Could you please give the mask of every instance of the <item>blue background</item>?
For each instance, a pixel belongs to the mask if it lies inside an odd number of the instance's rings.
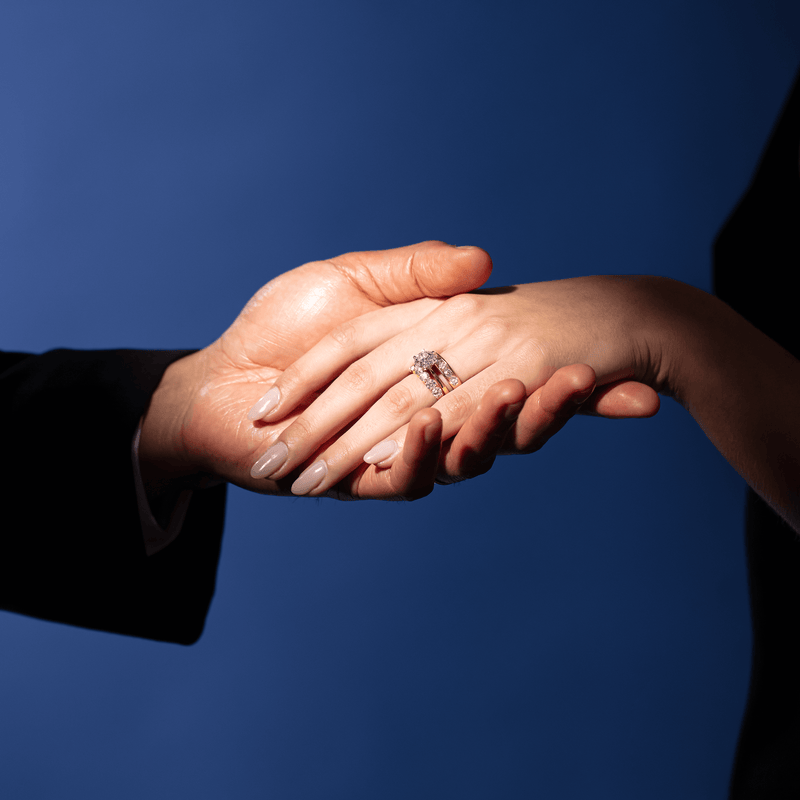
[[[431,238],[486,247],[494,259],[493,285],[602,273],[662,273],[709,290],[711,240],[745,187],[800,60],[800,8],[794,0],[679,0],[675,2],[225,2],[7,2],[0,8],[0,339],[3,349],[202,347],[217,337],[261,284],[295,265],[347,251],[393,247]],[[217,593],[202,640],[192,648],[130,639],[0,614],[0,790],[8,798],[273,798],[277,800],[432,798],[724,798],[747,687],[750,639],[742,533],[743,484],[681,407],[666,399],[656,419],[625,422],[578,418],[536,456],[501,460],[490,475],[408,505],[265,498],[231,489]],[[59,451],[56,412],[49,461],[69,470],[70,453]],[[428,523],[443,508],[449,524]]]

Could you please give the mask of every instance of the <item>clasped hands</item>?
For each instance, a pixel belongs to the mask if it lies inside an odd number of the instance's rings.
[[[431,492],[434,482],[457,482],[487,471],[497,454],[535,452],[577,412],[615,418],[652,416],[658,409],[658,359],[641,351],[641,333],[621,309],[631,308],[633,283],[611,278],[583,278],[479,291],[491,273],[491,258],[479,247],[456,248],[436,241],[390,250],[355,253],[305,265],[277,277],[255,294],[229,329],[211,345],[174,363],[166,372],[144,419],[140,455],[145,482],[152,486],[181,483],[191,487],[208,475],[261,493],[323,495],[341,498],[415,499]],[[414,354],[434,349],[452,365],[462,384],[437,401],[409,367]]]

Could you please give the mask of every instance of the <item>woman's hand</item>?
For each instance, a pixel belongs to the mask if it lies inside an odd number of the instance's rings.
[[[449,363],[462,383],[435,403],[443,418],[443,439],[457,435],[444,457],[445,474],[454,474],[453,461],[463,460],[463,441],[479,439],[480,421],[466,424],[491,385],[514,377],[521,382],[512,401],[502,447],[494,429],[494,450],[526,453],[538,447],[564,423],[580,400],[597,385],[608,389],[592,410],[612,416],[650,416],[658,410],[656,391],[667,389],[655,318],[661,316],[656,279],[592,277],[489,290],[440,301],[428,299],[363,316],[332,332],[274,383],[266,412],[257,407],[253,413],[269,421],[281,418],[311,391],[322,388],[343,371],[321,398],[314,401],[255,463],[252,475],[280,480],[312,457],[314,462],[291,487],[294,494],[322,494],[357,467],[363,458],[379,467],[390,464],[402,448],[407,432],[402,426],[419,410],[433,405],[435,398],[416,375],[407,376],[412,357],[423,350],[435,350]],[[358,420],[329,447],[318,448],[357,418]],[[520,394],[531,397],[522,407]]]

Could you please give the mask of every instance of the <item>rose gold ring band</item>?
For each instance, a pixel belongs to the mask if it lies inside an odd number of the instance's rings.
[[[413,363],[409,370],[418,376],[437,399],[448,393],[458,386],[461,382],[447,362],[436,351],[423,351],[414,356]]]

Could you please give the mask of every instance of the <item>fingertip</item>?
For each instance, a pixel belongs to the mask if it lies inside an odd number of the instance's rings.
[[[546,414],[557,415],[565,413],[571,415],[576,412],[576,408],[586,401],[592,394],[595,388],[596,373],[588,364],[573,364],[561,368],[555,372],[547,382],[540,388],[539,401],[539,406]]]
[[[586,364],[575,364],[562,368],[563,373],[567,376],[570,396],[574,399],[578,396],[582,396],[583,401],[589,396],[595,387],[596,374],[593,368]]]
[[[637,399],[637,416],[643,418],[649,418],[655,416],[660,409],[660,397],[658,393],[650,387],[646,387],[647,391],[642,391]]]
[[[414,414],[409,424],[417,426],[421,428],[426,428],[434,424],[438,425],[440,428],[442,425],[442,417],[440,411],[434,408],[426,408],[418,411]]]
[[[461,262],[463,259],[465,269],[464,274],[470,278],[469,283],[469,288],[461,291],[473,289],[480,287],[488,280],[491,275],[493,267],[492,259],[488,252],[482,248],[477,246],[468,245],[456,247]]]
[[[657,414],[660,409],[660,398],[657,392],[649,386],[635,381],[623,381],[598,388],[589,405],[581,409],[581,413],[587,413],[608,418],[618,419],[631,418],[648,418]]]
[[[250,409],[247,414],[247,418],[251,421],[255,421],[262,420],[271,415],[276,409],[281,399],[281,394],[278,386],[273,386],[270,390],[265,393]]]
[[[385,440],[372,447],[363,457],[363,461],[367,464],[373,464],[379,467],[383,468],[391,465],[397,455],[400,451],[400,446],[396,440]]]
[[[430,446],[441,440],[443,425],[441,414],[437,411],[436,416],[428,419],[423,424],[423,438],[426,445]]]
[[[418,463],[428,458],[433,451],[438,452],[438,447],[441,440],[443,425],[442,417],[438,409],[428,408],[416,412],[407,426],[405,439],[402,446],[402,454],[407,463]]]
[[[525,400],[526,396],[525,386],[520,380],[513,378],[509,378],[498,382],[490,387],[484,395],[484,399],[497,406],[508,406],[513,405]]]
[[[595,388],[595,383],[593,379],[589,386],[573,392],[570,396],[571,401],[577,406],[580,406],[590,398]]]
[[[414,500],[427,496],[433,489],[441,446],[442,420],[441,414],[435,409],[423,409],[415,414],[406,429],[405,436],[399,435],[395,438],[402,439],[400,458],[396,459],[388,474],[397,497],[407,500]]]
[[[427,452],[432,443],[441,439],[443,424],[441,413],[435,408],[426,408],[418,411],[414,414],[408,425],[406,440],[402,451],[413,459],[419,457],[417,444],[422,453]]]
[[[503,420],[514,419],[518,415],[526,400],[526,392],[524,384],[517,379],[509,378],[498,382],[489,387],[480,399],[476,408],[465,425],[475,425],[485,429],[494,428],[502,424]]]
[[[442,248],[437,252],[429,252],[426,259],[420,259],[419,264],[420,269],[416,277],[421,282],[426,295],[436,297],[448,297],[471,291],[480,287],[489,279],[492,271],[492,260],[489,254],[482,248],[470,245],[462,246],[454,246],[441,242],[425,242],[426,251],[431,245]]]

